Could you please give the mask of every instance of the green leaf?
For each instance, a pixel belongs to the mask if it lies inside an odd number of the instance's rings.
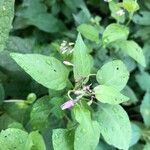
[[[138,10],[139,8],[139,6],[136,0],[123,0],[122,4],[120,5],[130,13],[132,13]]]
[[[105,46],[113,42],[117,41],[126,40],[128,36],[129,32],[128,28],[125,26],[113,23],[113,24],[108,25],[105,30],[102,37],[103,45]]]
[[[129,150],[143,150],[144,146],[144,144],[139,143],[135,145],[130,148]]]
[[[62,110],[60,106],[64,103],[64,99],[60,97],[53,97],[50,101],[51,105],[52,103],[52,108],[51,113],[52,111],[53,115],[60,119],[62,119],[64,116],[65,115],[63,110]]]
[[[41,129],[48,126],[49,125],[48,118],[49,115],[51,111],[51,107],[50,98],[49,96],[45,96],[41,98],[36,101],[33,105],[30,116],[31,119],[30,119],[32,127],[34,128],[32,129]]]
[[[119,104],[123,102],[125,102],[129,100],[129,98],[120,93],[118,90],[110,86],[100,85],[98,87],[97,85],[94,89],[95,95],[97,100],[98,100],[103,103],[107,103],[112,104],[114,105]]]
[[[16,122],[7,114],[5,113],[1,115],[0,118],[0,123],[1,121],[0,127],[0,131],[4,129],[7,129],[9,125],[10,124],[14,122]]]
[[[104,64],[101,68],[97,73],[96,78],[99,83],[100,84],[109,86],[113,87],[118,90],[121,91],[125,86],[129,78],[129,73],[126,67],[123,63],[123,62],[119,60],[114,60],[116,61],[107,62],[109,63]]]
[[[24,131],[19,129],[9,128],[10,129],[3,130],[1,131],[0,136],[0,149],[3,150],[23,150],[25,146],[26,140],[27,142],[28,133]]]
[[[150,19],[150,12],[148,11],[140,11],[139,14],[135,14],[133,18],[133,22],[140,25],[149,26],[150,24],[149,17]]]
[[[24,149],[27,150],[46,150],[46,149],[43,137],[40,135],[38,131],[32,131],[29,135],[27,139],[26,144]]]
[[[74,111],[75,119],[79,122],[79,126],[77,128],[75,132],[74,149],[75,150],[84,150],[82,149],[91,150],[95,150],[97,146],[99,141],[100,135],[99,125],[98,125],[97,121],[92,121],[91,119],[91,115],[89,110],[81,103],[80,105],[76,105],[73,110]]]
[[[116,147],[119,149],[122,149],[127,150],[129,147],[130,142],[131,138],[131,125],[127,114],[124,110],[120,105],[114,105],[104,104],[100,103],[99,106],[97,113],[96,111],[96,116],[100,126],[101,135],[102,134],[104,138],[107,143]]]
[[[18,122],[14,122],[16,121],[13,122],[7,126],[9,127],[7,128],[14,128],[24,130],[26,129],[22,126],[24,125]]]
[[[30,53],[32,52],[34,48],[33,47],[35,43],[35,39],[33,38],[21,38],[17,36],[10,36],[7,42],[6,46],[6,50],[14,52],[26,53]]]
[[[35,17],[33,17],[30,21],[30,25],[33,25],[46,32],[53,33],[57,32],[61,29],[63,29],[62,26],[63,28],[63,23],[56,18],[51,14],[45,13],[41,14],[39,14]]]
[[[90,73],[93,65],[93,61],[92,57],[88,54],[88,50],[82,39],[81,35],[79,33],[77,39],[74,49],[73,56],[73,62],[74,66],[73,68],[74,76],[75,80],[79,80],[83,78],[88,76]]]
[[[81,125],[78,126],[75,132],[74,150],[84,150],[82,149],[91,150],[95,150],[96,146],[97,147],[100,135],[100,132],[98,123],[96,121],[92,121],[94,122],[91,122],[91,126],[90,127],[88,126],[89,127],[84,127]]]
[[[74,138],[74,134],[72,133],[73,132],[66,129],[54,129],[53,132],[52,138],[53,146],[54,150],[74,150],[73,145]]]
[[[130,144],[130,147],[136,144],[136,142],[137,144],[142,134],[141,130],[137,124],[133,123],[131,123],[132,132],[132,136]]]
[[[17,121],[21,123],[23,123],[25,121],[25,117],[27,114],[26,113],[29,106],[29,105],[26,104],[25,101],[22,101],[14,103],[9,102],[11,103],[7,102],[9,103],[3,103],[3,106],[8,115]]]
[[[86,8],[86,6],[84,0],[75,0],[69,1],[71,0],[65,0],[64,2],[68,8],[69,7],[72,11],[73,12],[77,12],[75,11],[76,9],[81,7],[82,8]]]
[[[120,53],[120,57],[122,57],[119,59],[123,59],[122,60],[126,66],[129,72],[129,73],[133,71],[137,66],[137,63],[130,57],[125,54],[125,56],[121,50],[120,52],[117,53]]]
[[[89,24],[80,24],[82,25],[78,26],[77,30],[86,38],[90,40],[98,43],[99,41],[99,33],[97,29],[93,26]]]
[[[143,100],[142,101],[142,102],[140,106],[140,111],[142,115],[144,122],[147,127],[150,127],[150,93],[148,92],[146,92],[146,93]]]
[[[137,102],[138,102],[137,96],[136,95],[134,91],[133,90],[132,88],[131,90],[131,86],[130,88],[127,84],[126,87],[123,89],[122,94],[128,97],[129,97],[130,100],[126,103],[129,104],[135,103],[134,104]]]
[[[53,57],[50,57],[38,54],[27,54],[11,53],[11,56],[29,75],[39,83],[48,88],[56,90],[60,90],[66,87],[68,75],[68,71],[66,68],[60,61]]]
[[[146,145],[145,145],[143,150],[149,150],[150,148],[150,143],[146,143]]]
[[[122,42],[118,42],[116,43],[121,50],[126,53],[136,61],[144,67],[146,66],[145,58],[143,52],[141,48],[136,42],[132,41],[120,41]]]
[[[144,0],[144,3],[146,7],[150,10],[150,1]]]
[[[28,25],[32,25],[35,26],[41,30],[46,31],[44,32],[54,33],[59,31],[65,28],[63,23],[53,15],[49,13],[47,13],[47,7],[44,3],[43,0],[35,0],[29,1],[23,1],[22,5],[19,8],[16,13],[16,16],[14,22],[14,29],[20,29],[30,26]]]
[[[116,150],[116,148],[111,146],[112,145],[109,145],[105,142],[101,140],[99,143],[99,144],[96,148],[96,150]]]
[[[147,72],[144,72],[140,73],[135,76],[136,78],[136,80],[142,90],[146,91],[150,91],[150,74]]]
[[[144,57],[145,55],[146,65],[149,65],[150,63],[150,55],[149,51],[150,47],[150,40],[149,42],[145,42],[143,49]],[[150,33],[150,27],[149,29],[149,35]]]
[[[5,44],[8,38],[10,30],[11,30],[12,26],[12,22],[14,15],[14,0],[1,0],[0,3],[0,51],[1,51],[5,48]]]
[[[6,113],[5,113],[1,115],[0,118],[0,131],[8,128],[16,128],[23,129],[23,125],[12,118]]]
[[[149,39],[150,31],[150,26],[142,26],[142,28],[139,28],[136,32],[135,34],[134,32],[134,37],[136,38],[140,37],[143,41],[145,41]]]
[[[90,21],[91,18],[91,15],[89,11],[86,7],[82,7],[81,10],[77,14],[73,14],[73,17],[76,23],[76,24],[88,23]],[[77,1],[76,1],[77,2]],[[79,3],[80,3],[80,2]],[[80,4],[81,5],[81,4]]]
[[[79,104],[81,105],[78,104],[74,106],[73,111],[75,118],[77,121],[78,123],[79,121],[80,125],[85,126],[87,126],[91,124],[91,114],[89,110],[88,109],[87,105],[83,102],[81,103]]]

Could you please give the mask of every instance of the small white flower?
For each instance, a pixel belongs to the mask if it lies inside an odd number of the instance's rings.
[[[74,45],[74,44],[75,43],[71,42],[67,45],[71,46]]]
[[[103,0],[106,2],[111,2],[113,0]]]
[[[66,53],[67,51],[67,47],[61,47],[60,49],[62,54]]]
[[[93,102],[93,100],[90,100],[87,104],[90,106]]]
[[[90,106],[93,102],[94,96],[92,96],[91,99],[87,104]]]
[[[115,13],[119,16],[123,16],[125,13],[126,12],[122,9],[119,10]]]
[[[63,42],[61,44],[62,48],[63,47],[67,45],[67,41],[63,40]]]
[[[69,44],[67,41],[63,41],[60,46],[60,52],[63,54],[68,53],[69,54],[73,52],[73,47],[74,43],[73,42],[69,42]]]
[[[83,87],[83,90],[87,92],[92,92],[90,88],[91,88],[92,84],[88,85],[87,85]]]
[[[73,64],[67,61],[63,61],[64,64],[69,66],[73,66]]]
[[[86,93],[82,90],[77,90],[73,93],[76,95],[80,95]]]
[[[73,53],[73,49],[72,48],[69,52],[70,54]]]

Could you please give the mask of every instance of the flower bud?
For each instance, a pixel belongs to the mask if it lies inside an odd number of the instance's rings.
[[[61,105],[61,109],[63,110],[68,109],[74,106],[75,102],[72,100],[70,100]]]
[[[73,64],[67,61],[63,61],[64,64],[68,66],[73,66]]]

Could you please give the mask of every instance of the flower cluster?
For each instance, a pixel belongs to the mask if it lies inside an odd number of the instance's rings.
[[[60,52],[63,54],[68,53],[69,54],[73,52],[73,47],[71,47],[75,44],[71,42],[68,42],[64,40],[61,44],[60,47]]]
[[[71,108],[79,101],[80,101],[83,96],[89,96],[92,98],[86,103],[89,105],[91,105],[93,101],[94,96],[90,94],[92,93],[91,87],[91,84],[86,86],[85,87],[84,85],[82,89],[74,91],[74,93],[76,96],[76,98],[74,99],[70,99],[63,104],[61,106],[62,111],[63,110]]]

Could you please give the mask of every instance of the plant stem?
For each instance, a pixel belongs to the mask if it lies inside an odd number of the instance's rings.
[[[17,100],[13,99],[15,100],[11,99],[13,100],[5,100],[2,102],[7,103],[11,103],[18,102],[16,103],[25,102],[24,100]]]

